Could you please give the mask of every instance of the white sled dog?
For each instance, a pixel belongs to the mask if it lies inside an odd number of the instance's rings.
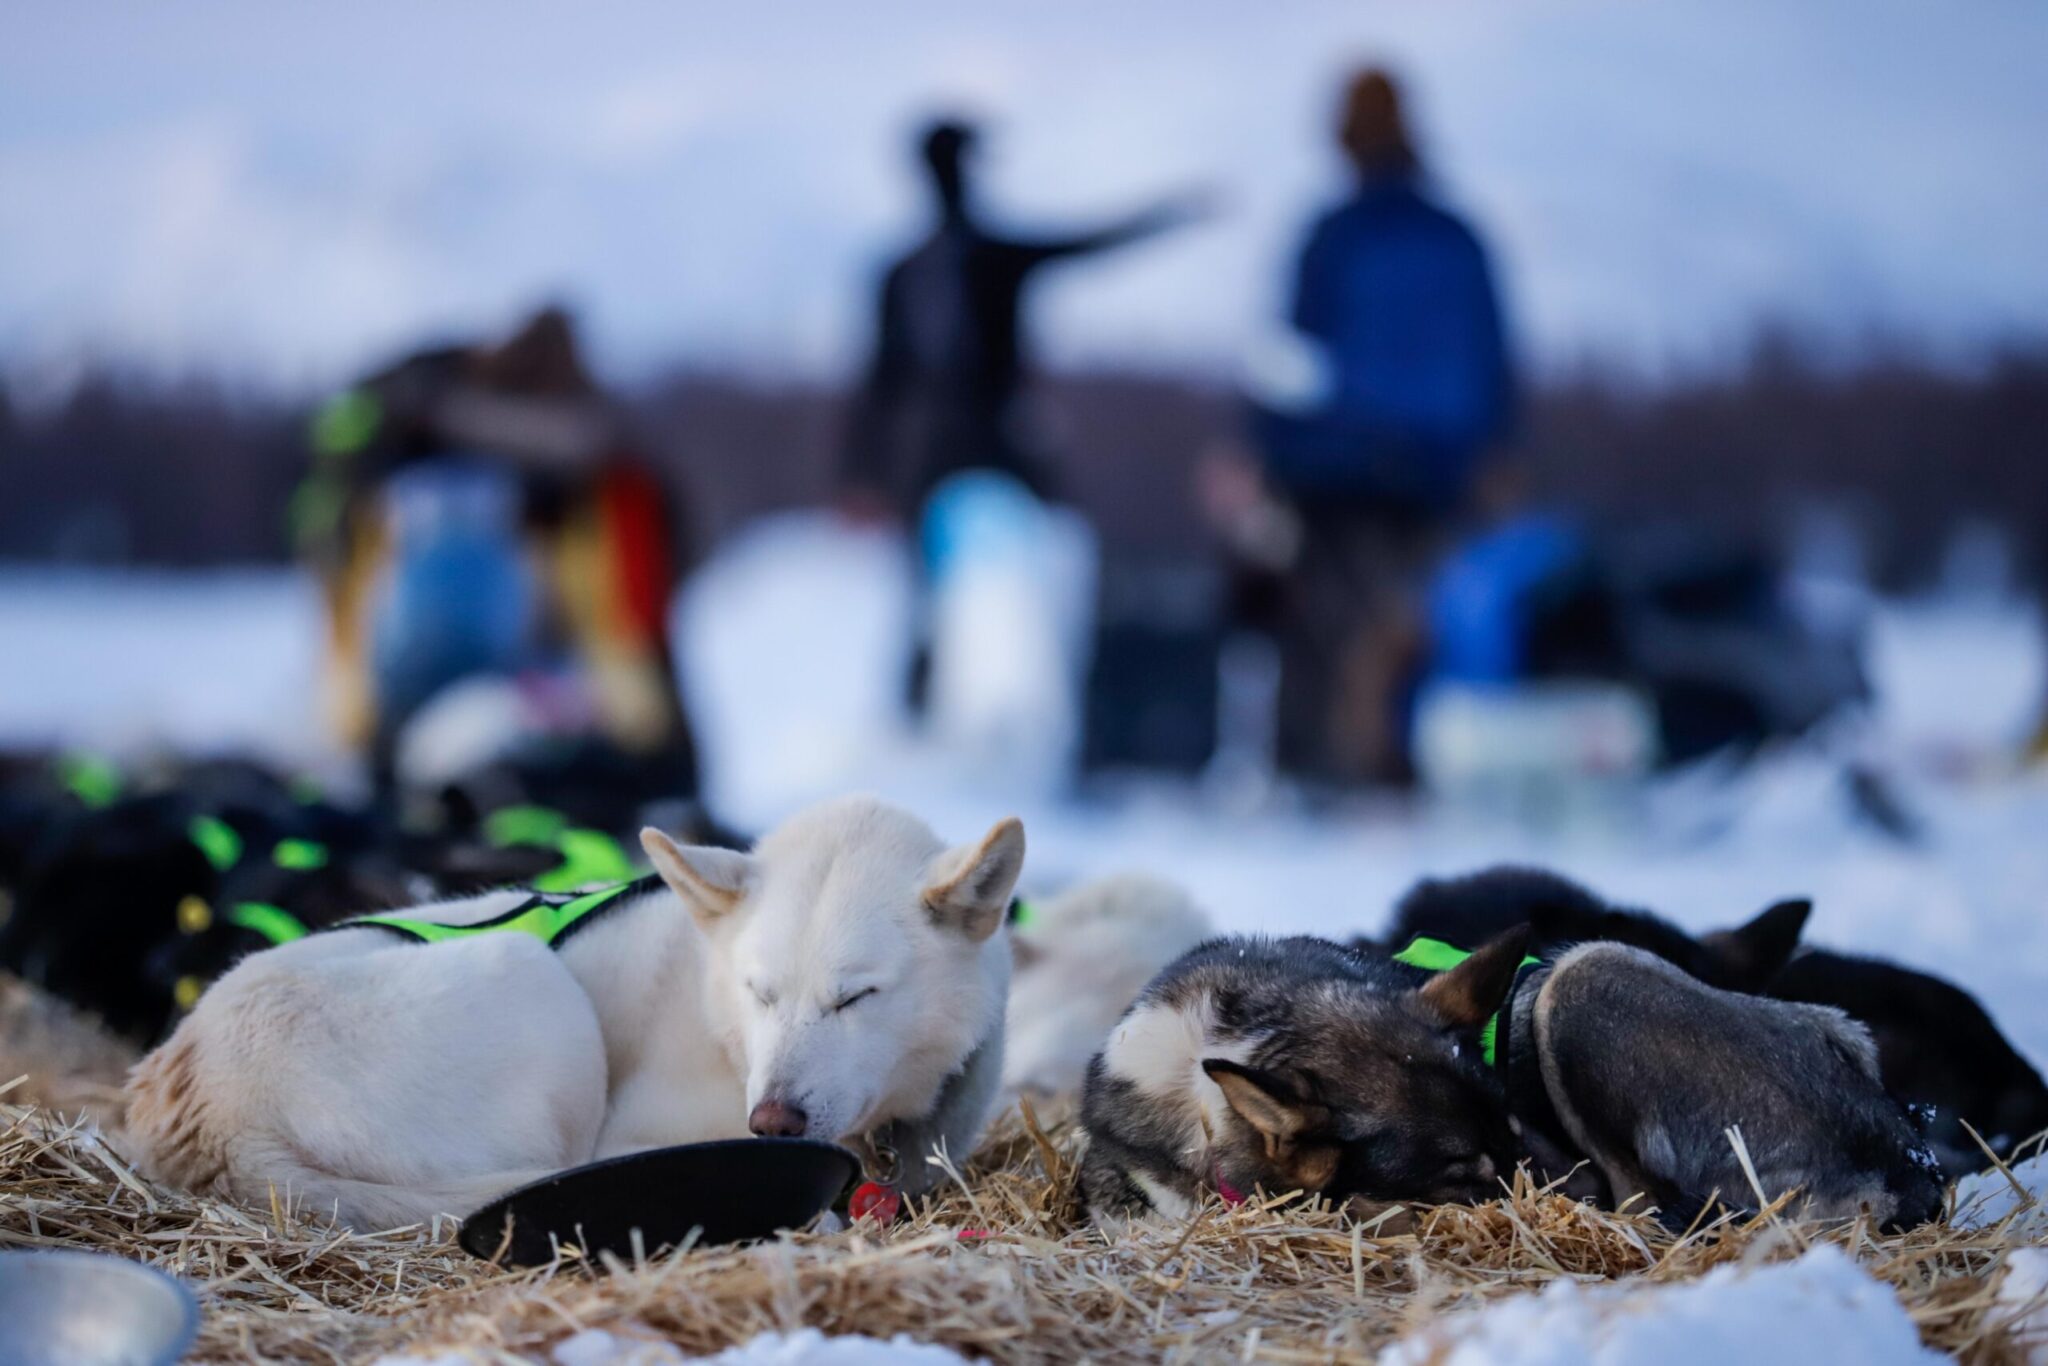
[[[964,1158],[986,1118],[1001,1076],[1001,1040],[1011,952],[1001,929],[1025,851],[1022,825],[1005,819],[976,844],[948,850],[917,818],[868,797],[814,806],[762,839],[752,853],[680,845],[652,828],[641,837],[659,876],[575,898],[539,898],[514,890],[367,918],[250,956],[214,984],[168,1041],[137,1065],[128,1084],[130,1134],[145,1172],[176,1184],[261,1203],[276,1191],[357,1228],[388,1227],[470,1212],[507,1190],[558,1169],[645,1148],[756,1133],[842,1139],[865,1153],[871,1175],[917,1192],[932,1182],[926,1154],[939,1143]]]

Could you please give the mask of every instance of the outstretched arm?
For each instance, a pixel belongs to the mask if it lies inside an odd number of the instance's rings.
[[[1031,264],[1097,253],[1140,241],[1207,216],[1209,210],[1205,199],[1192,195],[1181,195],[1161,202],[1141,212],[1109,223],[1084,233],[1037,239],[1014,239],[1003,244],[1027,264]]]

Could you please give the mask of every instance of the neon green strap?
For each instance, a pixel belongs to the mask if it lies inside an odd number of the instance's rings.
[[[377,432],[383,417],[383,405],[377,395],[365,389],[354,388],[335,395],[319,407],[310,424],[311,442],[316,453],[324,456],[351,455],[365,448]]]
[[[230,923],[261,935],[274,945],[288,943],[305,937],[309,932],[306,926],[290,913],[275,905],[257,902],[239,902],[230,907],[226,917]]]
[[[553,892],[573,891],[599,883],[629,881],[638,871],[615,839],[597,830],[568,829],[554,841],[564,860],[557,867],[536,878],[532,885],[539,890]]]
[[[1471,956],[1470,952],[1455,947],[1443,941],[1425,937],[1417,937],[1404,949],[1393,955],[1395,961],[1433,972],[1447,971],[1457,966]]]
[[[616,840],[600,830],[571,827],[566,816],[556,810],[536,805],[518,805],[494,811],[484,822],[485,837],[495,846],[532,845],[555,849],[561,856],[561,863],[533,880],[532,887],[545,892],[571,892],[594,884],[626,881],[636,876],[638,869]]]
[[[484,835],[494,845],[528,844],[553,845],[568,826],[567,818],[561,813],[539,805],[514,805],[492,812],[484,821]]]
[[[361,927],[385,928],[431,944],[487,933],[511,931],[529,934],[550,946],[584,918],[630,892],[652,890],[656,879],[641,879],[596,890],[563,902],[536,896],[494,919],[468,925],[449,925],[392,914],[357,917],[343,923],[336,928]]]
[[[1392,955],[1394,961],[1432,972],[1444,972],[1456,967],[1472,956],[1470,952],[1436,939],[1418,936],[1404,949]],[[1485,1025],[1481,1032],[1482,1058],[1489,1067],[1496,1064],[1496,1043],[1499,1021],[1498,1011]],[[1542,962],[1538,957],[1524,955],[1520,966],[1525,968]]]
[[[284,869],[305,871],[316,870],[326,866],[330,857],[328,847],[315,841],[297,838],[288,838],[279,841],[272,849],[272,860],[275,866]]]
[[[217,871],[225,872],[239,862],[243,851],[243,839],[231,826],[217,817],[209,815],[194,816],[187,829],[188,836]]]
[[[111,804],[120,794],[122,780],[118,768],[107,759],[87,753],[69,753],[58,759],[55,766],[58,779],[71,794],[87,807],[100,808]]]

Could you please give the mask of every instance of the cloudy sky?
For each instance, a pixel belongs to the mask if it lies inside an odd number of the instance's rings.
[[[626,376],[676,362],[830,375],[858,356],[874,264],[921,212],[902,141],[927,109],[964,105],[991,121],[990,202],[1019,227],[1081,221],[1181,186],[1209,187],[1222,201],[1213,223],[1109,263],[1074,269],[1046,292],[1036,323],[1054,358],[1226,367],[1271,315],[1301,218],[1337,184],[1324,139],[1334,82],[1358,58],[1383,57],[1412,77],[1426,148],[1448,194],[1477,214],[1500,257],[1524,351],[1545,366],[1597,356],[1653,371],[1723,359],[1765,319],[1844,339],[1911,339],[1958,353],[2048,331],[2048,9],[2035,0],[1658,0],[1401,0],[1017,0],[981,5],[783,0],[771,5],[414,0],[288,6],[262,0],[13,5],[0,48],[0,362],[16,373],[62,369],[84,353],[289,387],[326,382],[426,332],[497,326],[547,296],[574,301],[607,368]]]

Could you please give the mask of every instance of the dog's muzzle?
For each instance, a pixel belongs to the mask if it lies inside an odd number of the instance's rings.
[[[755,1136],[772,1137],[803,1137],[808,1130],[808,1117],[802,1109],[788,1102],[772,1099],[765,1099],[752,1108],[749,1118],[749,1129]]]

